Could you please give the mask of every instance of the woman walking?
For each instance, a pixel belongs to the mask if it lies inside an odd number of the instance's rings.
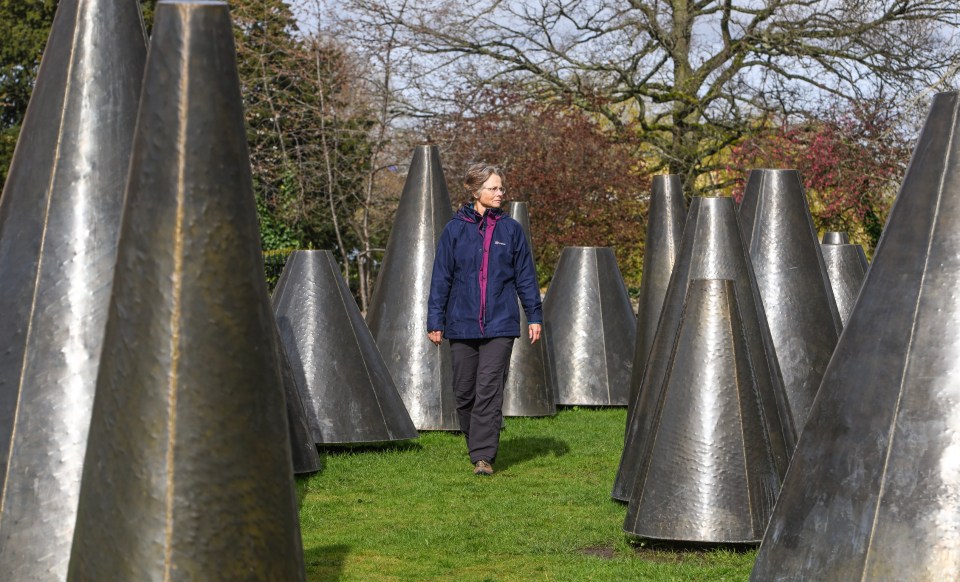
[[[476,164],[467,169],[463,187],[471,198],[458,211],[441,234],[433,267],[428,312],[428,337],[438,346],[445,337],[450,341],[453,364],[453,384],[461,430],[465,434],[474,475],[491,475],[498,449],[502,414],[504,378],[514,341],[520,334],[518,296],[527,316],[531,344],[540,339],[542,320],[541,302],[532,257],[520,224],[502,212],[501,206],[504,200],[503,173],[495,166]]]

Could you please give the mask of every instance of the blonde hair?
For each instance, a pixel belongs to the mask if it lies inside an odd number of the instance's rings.
[[[463,185],[468,197],[471,201],[476,197],[475,194],[481,190],[483,184],[493,175],[496,175],[503,179],[504,175],[501,169],[496,166],[484,163],[475,163],[468,167],[463,180]]]

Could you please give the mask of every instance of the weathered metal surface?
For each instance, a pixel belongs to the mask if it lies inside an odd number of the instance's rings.
[[[541,329],[541,340],[534,344],[529,344],[528,323],[525,310],[520,306],[520,337],[514,344],[506,377],[504,391],[503,416],[548,416],[556,414],[553,388],[546,368],[545,339],[546,329]],[[510,202],[509,215],[520,223],[527,240],[528,248],[533,252],[528,206],[526,202]]]
[[[437,146],[423,145],[415,150],[366,319],[384,360],[417,430],[460,430],[452,386],[452,367],[449,344],[446,340],[439,346],[434,345],[427,336],[427,306],[433,262],[439,237],[453,214]]]
[[[636,337],[636,319],[613,250],[605,247],[565,247],[561,253],[555,273],[544,300],[544,314],[548,363],[552,367],[556,404],[597,406],[610,405],[626,405],[629,397],[629,383]]]
[[[0,330],[0,503],[0,580],[62,580],[66,577],[114,267],[123,197],[146,53],[146,41],[136,0],[62,0],[59,4],[0,203],[0,311],[4,320]]]
[[[751,577],[756,580],[960,580],[960,478],[957,452],[960,447],[960,384],[956,381],[960,357],[960,307],[955,292],[960,285],[960,97],[954,92],[936,95],[854,310],[833,357],[788,472]]]
[[[281,368],[281,376],[285,399],[291,449],[293,470],[295,474],[307,474],[316,472],[321,469],[321,462],[307,420],[305,408],[300,395],[301,391],[294,373],[288,356],[280,338],[278,329],[275,339],[275,347]]]
[[[637,336],[630,386],[628,417],[632,416],[634,405],[659,321],[661,310],[680,245],[686,211],[680,175],[658,175],[653,177],[645,241],[643,270],[638,301]]]
[[[739,213],[745,241],[748,246],[796,429],[801,432],[813,401],[842,329],[841,320],[829,281],[804,191],[797,170],[752,170],[749,175]]]
[[[829,232],[824,235],[824,242],[821,248],[829,279],[843,325],[847,326],[868,268],[868,262],[862,247],[846,242],[826,242],[830,241],[849,241],[846,233]]]
[[[157,5],[129,174],[116,267],[69,569],[68,580],[304,580],[305,576],[274,321],[264,275],[229,9],[224,2],[161,2]]]
[[[633,416],[629,419],[623,453],[612,493],[614,499],[629,501],[640,460],[648,456],[647,450],[652,444],[652,437],[661,388],[668,379],[670,356],[682,318],[683,307],[689,281],[693,279],[729,279],[734,280],[739,311],[747,342],[746,356],[750,360],[761,396],[760,405],[764,416],[771,419],[779,418],[780,422],[769,421],[767,439],[778,471],[785,469],[796,441],[796,435],[759,293],[740,228],[733,200],[729,198],[706,198],[696,197],[691,202],[678,256],[663,305],[661,319],[642,382]]]
[[[338,264],[330,251],[297,251],[290,255],[273,296],[274,311],[280,327],[282,341],[291,360],[294,374],[301,388],[313,441],[319,444],[373,443],[417,438],[418,434],[352,295],[341,275]]]
[[[645,538],[714,543],[758,543],[771,514],[786,467],[774,459],[769,435],[780,431],[777,417],[764,417],[761,391],[770,386],[755,375],[737,300],[734,280],[690,280],[675,343],[670,351],[665,384],[653,388],[659,392],[655,409],[646,412],[653,417],[650,445],[640,462],[624,526],[625,532]],[[747,311],[744,316],[756,318],[756,312]]]

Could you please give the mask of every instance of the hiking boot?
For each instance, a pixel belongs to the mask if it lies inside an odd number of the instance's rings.
[[[475,467],[473,472],[475,475],[488,476],[493,475],[494,471],[492,465],[488,462],[484,460],[476,461]]]

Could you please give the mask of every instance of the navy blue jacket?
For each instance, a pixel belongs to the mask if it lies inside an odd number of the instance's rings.
[[[427,331],[443,331],[445,337],[452,339],[470,339],[496,337],[516,337],[520,336],[518,295],[522,303],[529,323],[542,323],[542,308],[533,259],[520,224],[497,209],[490,209],[481,217],[470,204],[465,204],[442,231],[434,262],[428,306]],[[484,271],[484,255],[488,258]]]

